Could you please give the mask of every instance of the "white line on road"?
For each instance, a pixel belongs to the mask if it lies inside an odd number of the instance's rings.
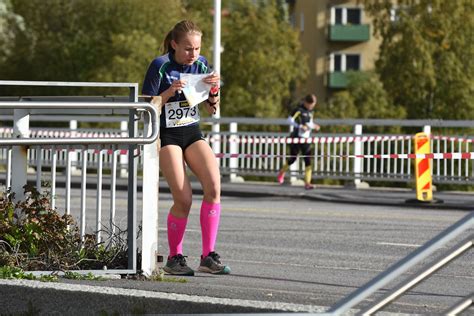
[[[408,247],[417,248],[421,246],[422,245],[416,244],[412,244],[398,243],[382,242],[378,242],[375,244],[380,245],[398,246],[401,247]]]

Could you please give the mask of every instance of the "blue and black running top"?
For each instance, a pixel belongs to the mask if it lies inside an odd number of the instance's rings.
[[[179,73],[204,74],[209,73],[209,68],[207,59],[201,55],[192,65],[182,65],[176,62],[172,53],[168,53],[154,59],[149,66],[143,83],[142,92],[143,95],[153,96],[157,96],[169,88],[174,80],[179,80]],[[178,92],[166,102],[186,101],[184,94]],[[165,114],[163,110],[160,116],[160,126],[165,127]]]
[[[305,107],[303,103],[300,103],[290,114],[288,118],[289,123],[294,126],[294,130],[290,135],[290,137],[300,137],[307,138],[310,134],[310,130],[314,127],[313,118],[313,110],[309,110]],[[304,132],[301,128],[304,124],[309,128],[307,132]]]

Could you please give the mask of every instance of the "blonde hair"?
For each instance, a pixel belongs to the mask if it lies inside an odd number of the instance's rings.
[[[179,42],[185,35],[190,34],[197,34],[202,36],[202,32],[198,26],[193,22],[189,20],[182,20],[175,25],[172,30],[168,32],[163,42],[163,53],[175,52],[173,48],[172,49],[171,41]]]

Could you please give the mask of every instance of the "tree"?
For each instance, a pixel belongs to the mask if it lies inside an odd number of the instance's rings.
[[[307,74],[307,65],[305,57],[301,51],[298,35],[285,20],[279,19],[275,1],[271,1],[256,3],[244,0],[224,1],[230,13],[223,20],[222,40],[224,47],[222,74],[224,82],[222,113],[226,116],[271,117],[282,116],[283,104],[290,95],[290,86],[292,82],[302,80]]]
[[[201,46],[201,54],[207,57],[212,64],[213,42],[213,32],[214,10],[214,1],[202,0],[182,0],[186,18],[196,22],[203,33],[202,41]],[[225,11],[225,8],[222,9]]]
[[[382,38],[379,58],[376,63],[376,68],[387,92],[396,104],[406,109],[408,118],[459,119],[474,119],[474,51],[472,47],[474,23],[474,3],[470,0],[449,1],[437,0],[397,0],[397,7],[393,7],[391,0],[364,0],[365,9],[373,17],[376,35]],[[394,17],[393,12],[397,13]]]
[[[12,42],[14,42],[16,35],[20,32],[24,31],[24,21],[21,16],[17,15],[12,12],[11,4],[10,0],[0,0],[0,63],[4,62],[12,54],[13,48]]]
[[[330,102],[321,106],[318,116],[322,118],[339,118],[343,119],[348,118],[385,119],[402,119],[406,117],[405,108],[394,105],[391,98],[387,93],[377,74],[372,72],[348,72],[348,85],[347,90],[335,93]],[[391,132],[399,131],[392,129]],[[374,131],[380,129],[371,129]]]
[[[161,44],[165,36],[175,23],[185,18],[195,20],[203,31],[202,54],[206,56],[212,65],[213,17],[212,0],[178,0],[174,1],[160,0],[79,0],[75,1],[59,0],[10,0],[12,12],[25,20],[25,31],[18,34],[13,42],[12,50],[16,52],[0,65],[0,78],[14,80],[81,81],[141,82],[151,60],[162,53]],[[301,49],[297,34],[285,20],[284,7],[281,0],[252,1],[242,0],[231,0],[223,3],[222,31],[223,51],[221,73],[224,84],[222,92],[222,114],[227,115],[261,117],[273,117],[281,115],[285,101],[290,95],[291,86],[306,76],[307,66]],[[19,90],[9,87],[7,91],[0,91],[0,94],[16,95],[29,93],[51,95],[67,93],[56,88],[36,88],[36,91],[23,87]],[[82,89],[80,93],[98,94],[103,91],[96,89],[92,91]],[[67,90],[71,94],[78,94],[79,90]],[[102,93],[111,94],[111,89]]]
[[[395,106],[384,88],[384,87],[377,74],[370,72],[348,72],[348,90],[354,101],[354,104],[357,109],[358,114],[357,118],[380,119],[398,119],[405,118],[406,114],[404,108]]]
[[[163,38],[182,14],[180,1],[169,2],[165,0],[144,0],[139,2],[132,0],[104,0],[100,1],[88,0],[73,1],[55,0],[44,1],[40,0],[11,0],[14,13],[20,15],[25,21],[25,32],[16,37],[13,48],[15,52],[0,68],[0,77],[16,80],[81,81],[97,81],[104,80],[118,82],[124,81],[141,82],[149,62],[157,55]],[[42,88],[41,93],[48,94],[65,93],[56,89]],[[22,88],[22,94],[28,89]],[[12,94],[12,88],[7,92]]]

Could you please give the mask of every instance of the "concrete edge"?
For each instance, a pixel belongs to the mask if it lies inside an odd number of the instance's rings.
[[[81,315],[94,313],[103,315],[142,314],[216,314],[231,313],[235,314],[242,313],[246,315],[267,313],[282,315],[286,313],[297,314],[309,314],[328,315],[326,311],[328,307],[277,302],[258,301],[169,293],[101,286],[11,279],[0,279],[0,302],[2,306],[1,314],[23,314],[34,315],[38,314],[59,315]],[[407,315],[405,314],[380,311],[381,316]],[[356,314],[359,310],[351,309],[340,316],[347,316]]]
[[[187,313],[259,313],[268,312],[279,313],[284,312],[323,313],[327,307],[276,302],[270,302],[198,296],[130,289],[76,284],[55,283],[25,280],[14,280],[0,279],[0,295],[2,303],[2,313],[19,313],[27,311],[29,303],[33,305],[36,310],[50,314],[60,313],[75,314],[106,312],[116,313],[116,312],[128,314],[139,308],[140,312],[166,314]]]

